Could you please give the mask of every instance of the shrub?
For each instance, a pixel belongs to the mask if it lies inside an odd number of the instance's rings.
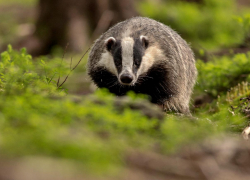
[[[174,1],[161,1],[160,4],[154,1],[150,1],[139,3],[138,8],[140,12],[143,16],[147,16],[160,21],[161,22],[172,27],[174,29],[185,39],[192,44],[193,47],[198,50],[202,48],[209,50],[214,50],[219,47],[229,47],[233,45],[242,43],[244,39],[244,31],[241,25],[237,22],[235,18],[238,14],[234,0],[204,0],[203,3],[192,3],[178,0],[180,1],[172,0]]]
[[[208,62],[204,62],[200,60],[198,60],[196,65],[199,73],[198,80],[196,87],[199,91],[207,93],[215,98],[219,95],[224,94],[228,91],[230,90],[230,88],[235,86],[243,81],[249,81],[250,79],[250,53],[246,54],[237,54],[232,57],[227,56],[221,57],[217,57],[212,60]]]
[[[10,158],[28,156],[48,156],[69,159],[79,164],[84,169],[91,170],[91,172],[111,172],[121,166],[126,152],[132,149],[148,151],[155,151],[159,153],[166,153],[173,152],[186,144],[198,141],[209,136],[235,131],[239,132],[245,124],[245,120],[239,112],[234,115],[228,110],[228,103],[216,103],[217,110],[209,113],[205,108],[201,110],[196,114],[198,118],[193,118],[185,117],[169,114],[160,119],[154,118],[148,118],[139,111],[133,110],[126,106],[122,109],[118,110],[115,104],[116,97],[104,90],[97,91],[94,95],[82,97],[67,95],[63,89],[58,89],[56,78],[54,79],[59,74],[67,73],[66,66],[61,65],[61,61],[55,60],[58,63],[52,62],[47,62],[37,59],[38,63],[33,63],[32,57],[26,53],[24,49],[19,52],[13,51],[10,45],[8,50],[1,54],[0,64],[1,80],[0,103],[0,149],[1,157]],[[146,99],[141,99],[130,93],[130,101],[133,102],[140,100],[146,102]]]

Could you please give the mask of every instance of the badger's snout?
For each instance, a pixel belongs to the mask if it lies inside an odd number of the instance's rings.
[[[131,74],[127,73],[123,73],[125,74],[121,74],[119,80],[120,78],[120,81],[122,84],[129,85],[133,82],[134,78]]]

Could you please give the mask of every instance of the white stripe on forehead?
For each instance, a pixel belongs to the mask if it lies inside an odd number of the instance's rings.
[[[129,37],[126,37],[121,40],[122,52],[122,72],[127,71],[131,73],[132,73],[133,61],[133,50],[134,42],[133,38]]]

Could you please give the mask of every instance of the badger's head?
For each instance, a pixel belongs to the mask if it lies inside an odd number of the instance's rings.
[[[150,95],[152,97],[152,101],[158,102],[169,97],[173,92],[168,80],[166,78],[168,73],[166,63],[167,62],[166,57],[157,43],[149,40],[147,36],[142,35],[137,38],[127,37],[121,39],[117,39],[113,37],[109,37],[103,40],[105,50],[101,53],[100,60],[95,64],[94,68],[90,67],[91,71],[89,73],[91,77],[98,87],[104,87],[109,89],[113,93],[120,95],[124,95],[127,91],[132,90],[138,93],[142,93]],[[95,52],[91,53],[94,54]]]
[[[137,38],[127,37],[120,40],[113,37],[110,37],[104,40],[106,51],[102,55],[101,59],[97,65],[103,66],[114,75],[116,76],[119,84],[125,86],[131,86],[135,85],[137,81],[139,76],[147,71],[153,62],[153,58],[149,58],[146,52],[148,51],[149,45],[149,41],[147,37],[142,35]]]

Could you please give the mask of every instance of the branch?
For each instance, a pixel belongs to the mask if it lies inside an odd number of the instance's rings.
[[[84,57],[90,49],[90,46],[82,56],[76,65],[71,69],[72,61],[72,57],[71,60],[70,67],[70,71],[64,80],[59,86],[57,84],[58,89],[66,82],[71,72],[76,69],[76,68],[80,63]],[[58,83],[59,85],[59,80]]]

